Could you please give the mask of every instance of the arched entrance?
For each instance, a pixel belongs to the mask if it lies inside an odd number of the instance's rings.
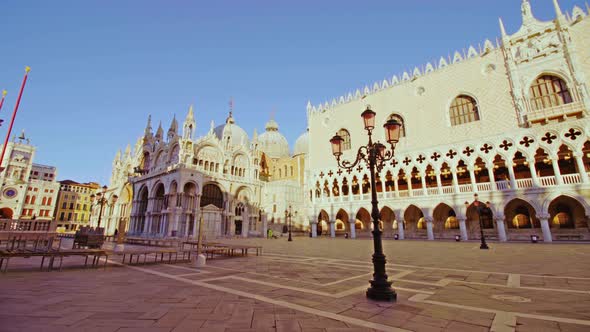
[[[410,205],[404,212],[404,224],[407,228],[406,233],[406,238],[427,238],[426,228],[426,224],[423,213],[419,208],[414,205]]]
[[[355,224],[359,222],[362,224],[362,230],[356,229],[357,233],[357,237],[360,236],[370,237],[372,228],[371,225],[371,217],[369,212],[364,208],[360,208],[356,215],[356,217]]]
[[[584,237],[588,235],[588,226],[583,205],[577,200],[569,196],[562,195],[552,200],[548,207],[548,211],[550,216],[549,223],[555,234],[557,237],[561,233],[571,234],[575,229],[575,233],[579,233]]]
[[[441,239],[453,238],[457,235],[460,235],[460,229],[458,220],[456,217],[456,213],[453,208],[448,205],[444,203],[440,203],[433,211],[433,230],[435,238],[443,238]]]
[[[226,233],[222,232],[222,213],[224,206],[224,195],[218,185],[210,183],[212,184],[207,184],[203,187],[200,206],[203,216],[203,228],[202,234],[206,236],[209,240]]]
[[[323,210],[321,210],[318,216],[317,232],[317,236],[321,236],[322,234],[326,235],[326,233],[329,237],[329,225],[328,227],[329,220],[329,216],[327,212]]]
[[[504,212],[506,220],[508,240],[525,240],[529,239],[530,235],[535,234],[542,238],[542,233],[540,227],[540,222],[536,215],[537,215],[535,208],[529,203],[520,199],[512,199],[505,207]]]
[[[392,209],[386,206],[382,208],[380,213],[381,221],[380,221],[382,233],[382,237],[389,238],[393,238],[394,231],[393,223],[394,225],[395,215]]]
[[[337,212],[336,219],[335,223],[336,222],[335,226],[337,235],[342,235],[347,232],[350,236],[350,226],[348,214],[342,209],[341,209]]]
[[[13,213],[12,209],[8,208],[9,207],[5,207],[0,209],[0,219],[12,219],[13,217]]]

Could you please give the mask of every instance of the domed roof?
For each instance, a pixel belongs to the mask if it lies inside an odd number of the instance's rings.
[[[300,155],[303,154],[308,154],[309,148],[309,130],[308,130],[304,133],[296,140],[294,148],[294,156]]]
[[[258,137],[259,148],[271,158],[277,158],[288,157],[290,156],[289,149],[289,145],[287,140],[278,130],[278,126],[277,122],[271,119],[266,125],[266,131]]]
[[[236,125],[231,112],[230,113],[225,124],[218,126],[213,130],[218,139],[222,140],[227,140],[228,136],[230,139],[230,145],[234,146],[237,145],[249,145],[249,139],[246,131],[237,125]]]

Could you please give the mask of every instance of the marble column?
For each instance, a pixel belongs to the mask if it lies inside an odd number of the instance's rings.
[[[500,242],[506,242],[507,240],[507,236],[505,227],[505,223],[504,221],[505,217],[503,216],[499,216],[495,218],[496,222],[497,229],[498,233],[498,237]]]
[[[549,216],[540,216],[539,218],[543,235],[543,241],[546,242],[552,242],[552,236],[549,223]]]
[[[329,222],[330,232],[330,236],[333,238],[335,238],[335,222],[336,221],[332,220]]]
[[[573,155],[575,159],[577,166],[578,172],[580,175],[582,184],[583,183],[588,183],[590,182],[589,178],[588,173],[585,169],[585,167],[583,161],[583,154],[581,153],[574,153]]]
[[[489,179],[491,187],[492,192],[493,191],[497,190],[494,173],[494,165],[492,162],[491,165],[487,165],[486,163],[486,167],[488,171]]]
[[[459,226],[461,235],[461,239],[464,241],[467,241],[468,239],[468,235],[466,225],[466,220],[464,219],[459,219]]]
[[[514,190],[518,188],[515,177],[513,162],[511,160],[507,162],[507,167],[509,175],[510,187],[510,189]]]
[[[267,217],[266,213],[262,213],[261,217],[262,225],[262,231],[263,231],[262,235],[265,239],[268,235],[268,228]]]
[[[433,225],[433,221],[431,219],[427,219],[427,230],[428,240],[434,240]]]
[[[399,197],[399,189],[398,178],[396,175],[394,178],[393,176],[394,188],[394,195],[395,197]]]
[[[533,156],[532,160],[527,160],[531,174],[532,182],[534,187],[540,187],[540,184],[536,169],[534,157]]]
[[[424,196],[425,194],[425,197],[428,193],[427,190],[426,181],[425,176],[426,178],[426,174],[425,173],[422,177],[421,175],[421,182]]]
[[[404,222],[403,220],[397,222],[398,228],[398,238],[399,240],[403,240],[405,239],[405,235]]]
[[[468,170],[470,175],[470,179],[472,187],[472,191],[474,192],[478,192],[477,183],[475,176],[474,170],[473,168],[475,167],[468,167]]]
[[[317,236],[317,228],[318,222],[314,220],[314,221],[311,222],[311,228],[312,234],[312,238],[316,238]]]
[[[356,235],[355,222],[349,222],[350,228],[350,238],[355,239],[356,237]]]
[[[455,193],[459,193],[460,192],[460,188],[459,188],[457,172],[456,168],[452,168],[454,169],[451,169],[452,178],[453,188],[454,186],[454,191]]]
[[[556,156],[551,158],[553,168],[556,180],[556,184],[559,185],[563,185],[563,181],[559,167],[558,162],[558,157]]]

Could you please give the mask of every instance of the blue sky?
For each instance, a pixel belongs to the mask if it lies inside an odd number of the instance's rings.
[[[261,133],[273,109],[281,131],[293,146],[295,139],[306,129],[306,104],[309,99],[314,105],[400,73],[439,58],[499,36],[498,17],[502,17],[509,33],[513,33],[521,26],[520,0],[427,0],[404,1],[382,0],[355,1],[349,0],[329,1],[229,0],[201,1],[161,0],[49,1],[7,0],[0,3],[0,89],[7,89],[9,93],[0,115],[6,122],[0,129],[0,136],[4,139],[26,64],[32,68],[12,134],[18,134],[23,128],[37,148],[35,162],[57,166],[60,179],[108,182],[112,160],[117,150],[134,143],[143,132],[148,114],[152,114],[154,132],[160,119],[166,132],[174,113],[181,124],[191,103],[195,104],[198,135],[207,133],[212,119],[219,125],[227,116],[229,99],[233,96],[236,122],[251,135],[255,127]],[[531,0],[534,15],[539,19],[548,20],[554,17],[552,0]],[[582,0],[560,0],[561,8],[569,12],[574,5],[585,6]]]

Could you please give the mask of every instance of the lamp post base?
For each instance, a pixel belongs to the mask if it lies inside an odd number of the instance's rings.
[[[371,287],[367,289],[366,297],[372,300],[379,301],[383,301],[392,302],[396,301],[397,295],[395,291],[391,287],[391,282],[387,281],[384,285],[376,285],[374,281],[370,281]]]
[[[291,234],[289,234],[288,241],[291,242],[292,240]]]
[[[485,242],[483,243],[481,243],[480,248],[481,249],[489,249],[489,248]]]

